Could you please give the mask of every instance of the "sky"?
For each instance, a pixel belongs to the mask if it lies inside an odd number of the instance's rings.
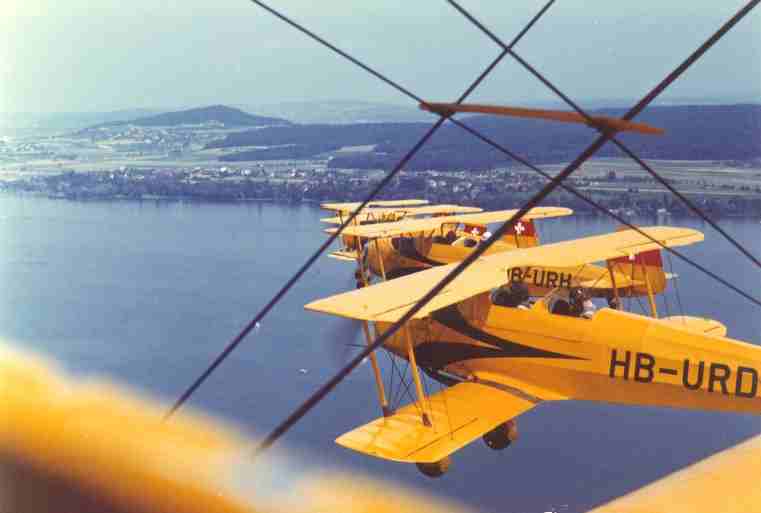
[[[181,108],[213,104],[250,104],[344,100],[415,105],[412,101],[314,42],[248,0],[114,1],[3,0],[0,12],[0,112],[89,112],[141,108]],[[663,1],[559,0],[514,49],[575,100],[638,99],[745,3],[741,0]],[[435,101],[453,101],[500,50],[444,0],[270,0],[272,5],[423,97]],[[669,90],[663,99],[678,98],[761,101],[761,8],[755,9]],[[552,93],[508,57],[470,98],[475,101],[517,104],[553,100]],[[461,0],[462,5],[508,42],[541,7],[545,0]]]

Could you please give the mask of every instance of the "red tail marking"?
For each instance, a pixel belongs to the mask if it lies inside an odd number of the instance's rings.
[[[473,225],[465,224],[464,227],[464,231],[470,234],[479,236],[483,234],[486,230],[486,227],[482,225]]]
[[[663,264],[660,250],[655,249],[655,250],[646,251],[635,255],[633,259],[626,257],[618,257],[610,260],[615,264],[620,264],[624,266],[633,264],[638,265],[642,265],[662,268]]]
[[[536,232],[534,224],[532,220],[528,220],[522,219],[515,224],[507,233],[506,235],[516,236],[516,232],[520,236],[536,237]]]

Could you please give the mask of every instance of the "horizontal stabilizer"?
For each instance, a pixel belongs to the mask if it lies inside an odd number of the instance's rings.
[[[570,123],[584,124],[600,130],[623,131],[630,131],[652,135],[663,135],[664,130],[644,123],[632,122],[624,119],[606,116],[592,116],[588,118],[576,112],[541,109],[534,109],[515,107],[474,104],[427,103],[420,103],[420,109],[446,116],[459,112],[476,113],[549,120]]]
[[[328,257],[343,261],[357,262],[358,256],[357,251],[347,250],[337,250],[329,253]]]
[[[688,330],[708,335],[718,336],[722,337],[726,336],[727,330],[726,326],[720,322],[715,320],[689,316],[671,316],[662,318],[661,320],[683,327]]]
[[[389,417],[382,417],[342,435],[336,439],[336,443],[352,450],[383,459],[404,462],[432,463],[440,460],[503,423],[534,407],[536,403],[501,390],[476,383],[464,382],[428,397],[426,407],[432,426],[425,426],[422,421],[421,411],[417,403],[406,405]]]

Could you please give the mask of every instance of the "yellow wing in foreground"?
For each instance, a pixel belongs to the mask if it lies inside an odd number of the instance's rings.
[[[758,483],[758,479],[761,474],[761,435],[751,439],[668,476],[645,487],[593,510],[589,513],[686,513],[703,512],[746,513],[759,510],[761,503],[761,487]]]
[[[419,406],[415,403],[404,406],[391,416],[377,419],[340,436],[335,443],[365,454],[394,461],[430,463],[438,461],[503,423],[534,407],[537,403],[488,386],[473,383],[461,383],[429,397],[427,410],[433,426],[425,426],[422,422]]]
[[[408,199],[404,200],[380,200],[372,201],[367,204],[366,208],[379,207],[399,207],[420,205],[424,205],[430,203],[426,200],[420,199]],[[350,202],[346,203],[322,203],[320,208],[340,212],[350,212],[355,210],[361,206],[362,202]]]
[[[461,223],[477,225],[483,225],[506,221],[513,217],[518,211],[517,209],[458,215],[446,216],[424,219],[403,220],[397,222],[358,226],[349,226],[342,233],[347,235],[360,236],[368,238],[380,238],[391,237],[403,234],[418,233],[438,229],[441,225],[449,223]],[[560,207],[535,207],[524,216],[525,220],[567,216],[573,213],[571,209]],[[336,232],[335,228],[324,230],[329,233]]]
[[[449,214],[461,214],[482,212],[482,208],[448,204],[442,204],[438,205],[429,205],[408,207],[388,208],[375,208],[364,211],[356,217],[360,222],[375,220],[391,214],[403,214],[407,216]],[[321,218],[321,222],[332,224],[341,224],[346,220],[339,217],[330,217],[328,218]]]
[[[481,258],[468,268],[416,314],[413,318],[422,318],[432,312],[449,305],[457,303],[507,282],[507,273],[510,268],[534,266],[575,268],[593,262],[615,258],[632,256],[643,251],[657,249],[661,246],[633,229],[541,246],[492,254]],[[459,264],[449,264],[364,288],[326,298],[307,304],[306,309],[345,317],[376,321],[394,322]],[[703,233],[692,229],[671,227],[641,227],[642,232],[668,247],[687,245],[703,240]]]

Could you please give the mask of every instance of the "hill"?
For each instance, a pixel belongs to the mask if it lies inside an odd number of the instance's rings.
[[[274,104],[246,105],[239,106],[244,110],[251,112],[257,112],[263,115],[286,118],[297,123],[310,124],[338,124],[386,122],[390,123],[407,122],[425,122],[432,118],[429,114],[421,110],[417,106],[341,100],[323,101],[285,102]]]
[[[163,113],[135,119],[118,121],[102,124],[97,127],[108,126],[130,125],[143,126],[161,126],[194,125],[214,122],[218,122],[228,126],[255,127],[291,125],[291,122],[280,118],[259,116],[250,114],[238,109],[221,105],[210,106],[179,111]]]
[[[761,158],[761,105],[725,105],[654,106],[645,110],[637,119],[665,129],[664,136],[649,136],[627,133],[619,136],[630,148],[644,158],[686,160],[748,160]],[[249,151],[223,156],[222,160],[265,160],[275,158],[306,158],[348,146],[375,145],[371,152],[336,153],[330,164],[335,167],[360,168],[388,168],[394,165],[431,124],[427,123],[368,123],[343,125],[298,125],[266,128],[254,131],[239,132],[208,144],[209,148],[234,148],[238,146],[268,146],[267,150]],[[563,162],[573,158],[595,137],[595,132],[584,126],[523,119],[481,116],[463,118],[471,126],[497,142],[535,163]],[[408,169],[481,169],[504,165],[510,162],[504,155],[455,126],[445,125],[408,165]],[[598,156],[618,157],[622,154],[609,143],[598,152]],[[596,109],[594,113],[620,117],[625,109]]]

